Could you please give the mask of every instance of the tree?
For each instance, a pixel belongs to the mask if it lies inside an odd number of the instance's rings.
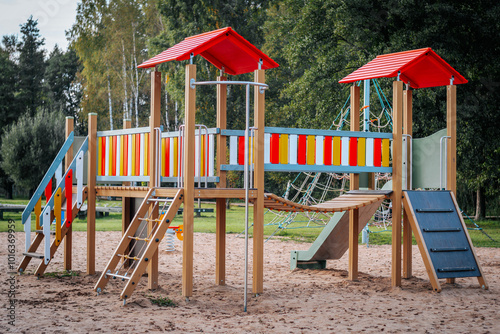
[[[31,16],[24,25],[21,25],[21,41],[17,47],[19,54],[19,64],[18,68],[19,74],[18,88],[19,100],[24,107],[24,111],[33,116],[38,108],[42,103],[43,98],[42,93],[42,83],[44,76],[45,69],[44,52],[41,48],[44,44],[44,38],[41,37],[37,26],[38,22]]]
[[[1,166],[6,173],[13,179],[16,184],[32,193],[36,188],[48,169],[64,141],[64,118],[62,113],[58,112],[48,112],[41,110],[32,117],[27,114],[21,116],[17,122],[9,127],[4,134],[0,151],[2,158]]]

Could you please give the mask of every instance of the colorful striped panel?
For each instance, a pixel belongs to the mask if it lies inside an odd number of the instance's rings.
[[[124,163],[125,151],[124,146],[125,136],[122,135],[118,137],[120,139],[118,143],[119,145],[118,152],[120,152],[119,162],[120,166],[118,171],[118,175],[123,176],[124,174]]]
[[[293,134],[289,136],[289,164],[297,164],[297,155],[298,149],[297,144],[298,136]]]
[[[390,153],[390,143],[389,139],[382,139],[382,167],[389,167]]]
[[[215,166],[214,168],[215,154],[215,145],[214,136],[215,135],[211,134],[208,137],[208,144],[209,152],[208,157],[209,155],[208,172],[208,176],[214,176],[214,172]]]
[[[127,171],[126,175],[129,176],[133,175],[132,172],[132,168],[133,162],[132,164],[133,158],[132,160],[133,142],[132,135],[128,135],[127,138],[127,148],[128,152],[127,159]]]
[[[265,133],[264,136],[264,163],[266,164],[270,163],[270,140],[271,136],[269,133]]]
[[[374,138],[366,138],[366,166],[371,167],[375,166],[374,165]]]
[[[314,165],[315,163],[315,154],[316,150],[315,143],[315,136],[313,135],[308,135],[307,138],[307,150],[306,157],[308,166],[309,165]]]
[[[279,164],[279,141],[280,135],[276,133],[272,133],[274,134],[271,134],[270,145],[270,163],[275,164]]]
[[[105,166],[105,170],[104,175],[110,175],[109,167],[110,161],[110,157],[112,153],[110,149],[110,140],[111,142],[110,137],[105,137],[105,153],[106,151],[105,158],[105,162],[104,160]]]
[[[298,156],[297,158],[298,164],[305,165],[306,163],[307,143],[307,139],[306,135],[299,135],[298,138]]]
[[[97,146],[98,146],[97,153],[97,176],[101,176],[103,175],[102,170],[102,152],[103,154],[102,147],[102,143],[103,139],[102,137],[98,137]]]
[[[238,164],[238,137],[236,136],[230,136],[230,159],[229,163],[232,165],[234,165]]]
[[[344,166],[349,166],[349,137],[341,137],[341,165]]]
[[[332,153],[333,157],[333,165],[338,166],[341,164],[341,154],[342,152],[341,147],[342,149],[341,142],[341,137],[333,137]]]
[[[375,138],[374,141],[374,155],[373,153],[374,161],[374,166],[377,167],[381,167],[382,158],[381,147],[381,139],[379,138]]]
[[[238,164],[240,165],[244,165],[244,161],[245,157],[244,158],[245,146],[245,138],[244,136],[240,136],[238,139]]]
[[[145,139],[144,146],[144,159],[145,157],[144,166],[144,174],[142,175],[149,175],[150,163],[149,165],[150,158],[149,154],[150,150],[149,151],[150,145],[150,135],[149,133],[145,133],[144,135]]]
[[[167,145],[168,139],[166,138],[162,138],[161,141],[161,176],[164,177],[168,175],[167,172],[168,167],[167,154]]]
[[[325,136],[324,138],[323,151],[324,161],[324,165],[332,165],[332,137],[330,136]]]
[[[357,166],[357,159],[358,155],[357,150],[358,143],[357,142],[357,138],[355,137],[350,137],[349,142],[349,165],[352,166]]]
[[[180,160],[179,153],[179,144],[180,140],[178,137],[174,137],[173,140],[173,160],[172,158],[173,164],[173,175],[170,175],[175,177],[179,176],[179,164]]]
[[[316,165],[323,165],[324,161],[324,136],[316,136],[315,143],[316,141],[316,150],[315,154],[316,158]]]
[[[112,176],[116,176],[117,154],[117,148],[118,150],[117,143],[117,136],[112,136],[113,145],[112,152]]]
[[[279,163],[282,164],[288,164],[288,150],[289,146],[288,139],[288,135],[286,134],[281,134],[279,141]]]
[[[360,166],[365,166],[366,164],[366,138],[361,137],[359,138],[358,139],[358,143],[357,149],[358,153],[357,160],[357,165]]]

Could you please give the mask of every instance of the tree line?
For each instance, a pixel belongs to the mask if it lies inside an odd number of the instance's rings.
[[[2,86],[16,87],[16,91],[0,105],[4,123],[0,129],[15,121],[20,114],[17,110],[33,115],[38,108],[51,111],[57,109],[76,117],[77,129],[86,131],[86,116],[90,111],[99,113],[99,129],[120,128],[124,118],[131,118],[134,126],[147,126],[149,111],[149,76],[146,70],[137,69],[137,65],[191,35],[230,26],[280,64],[279,68],[268,71],[266,80],[270,87],[266,95],[267,126],[329,128],[348,97],[348,86],[337,83],[340,79],[380,54],[426,47],[430,47],[468,79],[470,83],[458,87],[458,195],[461,206],[480,217],[488,213],[499,214],[494,210],[499,201],[500,157],[500,116],[497,110],[500,69],[500,43],[496,37],[500,32],[500,4],[493,0],[468,1],[462,0],[280,0],[276,1],[258,0],[188,0],[184,1],[166,0],[82,0],[78,5],[75,23],[67,33],[70,44],[68,52],[51,53],[43,66],[23,63],[22,55],[29,55],[10,37],[4,37],[1,55],[2,78],[18,76],[9,84],[2,80]],[[446,126],[446,92],[442,87],[414,91],[414,137],[426,136]],[[183,120],[184,63],[172,62],[158,66],[163,73],[162,123],[165,129],[175,129]],[[211,88],[202,86],[197,97],[197,122],[215,127],[215,95]],[[54,57],[54,64],[71,57],[77,69],[70,84],[61,82],[59,93],[49,79],[48,63]],[[240,87],[231,87],[228,92],[229,128],[241,128],[244,112],[244,90]],[[214,80],[220,72],[200,57],[195,57],[199,80]],[[280,192],[290,175],[284,174],[269,174],[266,181],[266,188]],[[42,82],[28,94],[21,84],[29,86],[29,80]],[[380,80],[381,87],[390,95],[391,80]],[[238,80],[251,79],[251,75],[238,76]],[[36,67],[45,71],[35,72],[28,70]],[[33,76],[21,77],[23,70]],[[35,41],[34,51],[41,52]],[[11,105],[20,102],[23,107]]]

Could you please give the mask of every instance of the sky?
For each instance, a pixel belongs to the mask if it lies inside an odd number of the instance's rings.
[[[15,34],[21,37],[20,29],[20,25],[25,23],[31,14],[35,20],[38,19],[38,26],[41,35],[45,40],[44,48],[50,52],[56,44],[62,49],[66,51],[68,44],[65,35],[65,31],[70,29],[75,20],[77,4],[80,0],[0,0],[0,36]]]

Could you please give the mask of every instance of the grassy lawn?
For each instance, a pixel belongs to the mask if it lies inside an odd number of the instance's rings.
[[[500,247],[500,221],[496,220],[484,220],[476,223],[489,235],[496,241],[490,240],[486,235],[479,230],[468,230],[474,245],[477,247]],[[276,235],[290,239],[307,242],[313,242],[321,231],[323,229],[317,227],[301,228],[302,223],[292,223],[288,228],[280,231]],[[226,223],[226,229],[227,233],[244,233],[245,219],[245,211],[244,206],[235,205],[231,205],[231,209],[227,210]],[[110,213],[109,216],[101,217],[96,219],[96,231],[121,231],[121,213]],[[215,233],[216,222],[215,213],[202,213],[202,217],[195,217],[194,224],[194,232]],[[391,231],[386,231],[380,228],[370,226],[370,239],[369,243],[373,245],[391,244]],[[21,220],[21,213],[12,213],[6,212],[4,215],[4,220],[0,220],[0,232],[6,232],[8,219],[13,219],[16,223],[16,231],[23,231]],[[265,216],[265,224],[264,233],[267,237],[271,235],[277,230],[277,225],[268,225],[276,215],[268,212]],[[73,224],[73,231],[86,231],[86,218],[83,219],[76,219]],[[122,202],[99,200],[97,206],[120,206]],[[25,204],[29,201],[20,199],[10,200],[0,199],[0,202],[6,204]],[[172,224],[177,225],[182,224],[182,215],[177,215]],[[201,207],[215,209],[215,203],[202,203]],[[250,207],[249,214],[249,225],[253,220],[252,207]],[[474,224],[466,219],[465,222],[468,227],[475,228]],[[34,229],[35,221],[33,213],[32,216],[32,230]],[[248,233],[252,234],[252,228]]]

